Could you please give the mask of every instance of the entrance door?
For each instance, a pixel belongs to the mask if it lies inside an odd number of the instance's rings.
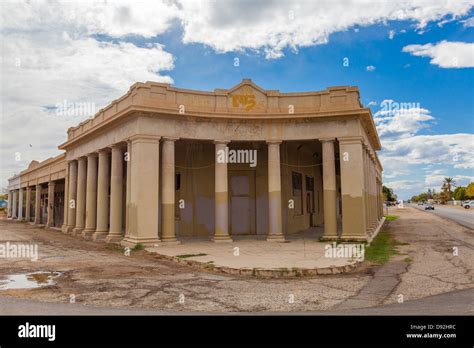
[[[306,207],[309,218],[309,227],[314,226],[314,215],[315,211],[314,206],[314,178],[309,176],[306,176]]]
[[[230,219],[231,235],[240,235],[255,234],[255,171],[229,171],[230,181]]]

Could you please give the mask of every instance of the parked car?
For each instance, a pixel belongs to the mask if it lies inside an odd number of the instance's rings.
[[[418,203],[419,207],[421,204],[421,206],[425,204],[421,201],[419,202]]]
[[[434,208],[433,204],[429,203],[427,205],[426,203],[425,210],[434,210]]]
[[[467,201],[469,202],[465,202],[463,205],[465,209],[470,209],[472,205],[473,206],[474,205],[474,201]]]

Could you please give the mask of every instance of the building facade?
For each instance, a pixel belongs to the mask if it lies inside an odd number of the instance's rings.
[[[58,147],[65,153],[40,163],[34,161],[23,171],[9,180],[9,217],[51,227],[90,239],[121,243],[128,246],[178,242],[181,237],[207,237],[215,242],[230,241],[237,235],[256,235],[271,241],[284,241],[288,235],[318,226],[324,230],[323,238],[329,240],[366,241],[372,238],[383,220],[382,169],[377,153],[381,146],[369,109],[362,106],[357,87],[333,87],[319,92],[289,93],[262,89],[250,80],[246,79],[231,89],[217,89],[212,92],[179,89],[166,84],[150,82],[133,84],[128,93],[77,126],[68,129],[67,141]]]

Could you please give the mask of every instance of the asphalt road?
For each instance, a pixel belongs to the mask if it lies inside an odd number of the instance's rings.
[[[469,289],[459,290],[409,301],[399,304],[392,304],[367,308],[345,310],[327,311],[287,312],[259,312],[229,313],[229,315],[418,315],[422,314],[427,315],[474,315],[474,288]],[[88,306],[77,304],[47,303],[29,299],[23,299],[4,297],[0,297],[0,312],[3,315],[176,315],[176,313],[158,310],[146,310],[123,308],[112,308]],[[216,313],[206,312],[199,313],[191,312],[181,312],[180,315],[212,315]],[[223,315],[227,313],[217,313]]]
[[[468,209],[463,209],[452,207],[448,207],[440,205],[434,205],[435,210],[427,210],[425,211],[451,220],[461,225],[469,228],[474,230],[474,208]],[[424,210],[426,206],[420,206],[413,204],[411,206],[420,210]]]

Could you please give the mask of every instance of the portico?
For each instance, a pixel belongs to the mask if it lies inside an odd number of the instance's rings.
[[[10,180],[9,195],[9,216],[51,226],[62,225],[62,231],[88,239],[132,246],[139,244],[147,246],[163,243],[179,243],[181,237],[206,237],[213,242],[232,242],[232,238],[239,235],[260,235],[270,242],[285,242],[287,235],[315,226],[324,227],[323,238],[328,240],[365,241],[371,238],[382,218],[381,166],[376,153],[381,148],[369,109],[363,108],[359,100],[359,93],[356,87],[334,87],[320,92],[286,93],[264,90],[249,80],[245,80],[230,90],[217,89],[213,92],[194,91],[175,88],[166,84],[149,82],[134,84],[127,94],[79,125],[68,130],[68,140],[58,148],[65,151],[62,155],[34,165]],[[231,152],[242,154],[237,161],[221,161],[219,154]],[[42,214],[42,198],[47,199],[46,216]],[[61,222],[55,219],[59,211],[57,206],[61,206]],[[40,174],[41,170],[49,170],[49,177]],[[246,153],[255,154],[255,159],[245,157]],[[54,200],[55,195],[64,199]]]

